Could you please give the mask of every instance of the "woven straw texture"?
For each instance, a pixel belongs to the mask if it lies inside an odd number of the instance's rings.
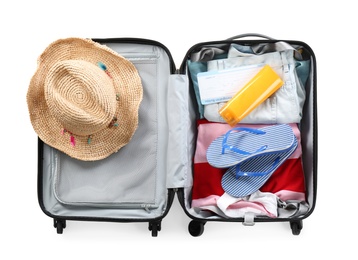
[[[30,82],[27,94],[27,102],[31,122],[35,131],[42,141],[76,159],[90,161],[104,159],[128,143],[132,137],[138,125],[138,111],[143,95],[143,91],[140,76],[132,63],[109,48],[89,39],[72,38],[58,40],[49,45],[38,59],[38,67]],[[97,63],[104,64],[106,69],[101,68]],[[113,118],[117,119],[115,126],[112,122]]]

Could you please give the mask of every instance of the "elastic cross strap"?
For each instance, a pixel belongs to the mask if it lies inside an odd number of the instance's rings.
[[[232,131],[245,131],[254,134],[265,134],[267,133],[261,130],[243,127],[238,127],[230,130],[225,134],[223,139],[222,142],[222,154],[224,154],[226,149],[227,149],[234,152],[245,155],[249,155],[254,154],[261,151],[265,150],[267,147],[267,145],[265,145],[261,147],[257,150],[253,152],[251,152],[245,151],[231,145],[227,144],[227,140]]]

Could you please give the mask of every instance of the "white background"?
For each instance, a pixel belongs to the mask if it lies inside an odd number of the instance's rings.
[[[0,111],[1,115],[0,138],[1,149],[0,192],[0,259],[148,259],[216,259],[312,259],[314,254],[323,259],[354,259],[357,242],[357,200],[355,191],[358,179],[357,160],[358,134],[356,126],[357,116],[357,27],[358,21],[354,1],[309,1],[305,0],[237,1],[166,1],[146,0],[109,1],[103,0],[69,1],[5,0],[0,3]],[[241,33],[261,33],[275,38],[304,41],[314,49],[317,58],[319,143],[318,152],[318,189],[317,204],[313,214],[303,221],[303,228],[299,236],[293,236],[288,223],[259,223],[252,227],[246,227],[238,223],[227,223],[211,222],[206,224],[204,234],[199,237],[192,237],[187,230],[190,219],[184,214],[176,199],[170,212],[162,222],[162,228],[157,237],[152,237],[145,223],[67,222],[67,227],[62,235],[58,235],[52,225],[52,220],[41,211],[37,199],[37,138],[29,120],[26,99],[26,94],[30,79],[35,71],[37,58],[50,43],[59,38],[73,36],[93,38],[126,37],[137,37],[157,40],[169,48],[178,68],[188,48],[199,42],[224,39]]]

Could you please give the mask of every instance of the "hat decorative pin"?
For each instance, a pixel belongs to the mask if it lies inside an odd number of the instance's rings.
[[[107,75],[111,78],[112,78],[112,77],[107,68],[105,64],[101,62],[98,62],[97,65],[104,71],[105,71]]]

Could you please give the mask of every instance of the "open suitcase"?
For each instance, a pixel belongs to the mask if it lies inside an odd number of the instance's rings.
[[[257,222],[275,222],[280,221],[289,223],[294,235],[300,234],[303,219],[307,218],[314,210],[317,190],[317,125],[316,62],[314,52],[305,42],[291,40],[278,40],[259,34],[244,34],[224,40],[198,43],[188,50],[179,69],[176,68],[169,50],[161,43],[149,39],[127,38],[93,39],[94,41],[107,46],[133,63],[140,75],[143,87],[143,97],[139,110],[138,127],[129,143],[118,151],[107,158],[97,161],[85,161],[77,160],[48,145],[38,138],[38,199],[42,211],[54,220],[54,226],[60,235],[68,221],[148,222],[151,235],[155,237],[161,229],[161,221],[169,211],[176,195],[186,215],[191,219],[188,225],[188,231],[193,236],[199,236],[203,234],[205,222],[212,221],[239,222],[245,225],[253,225]],[[208,71],[210,66],[212,71],[236,67],[236,62],[227,62],[228,58],[244,61],[239,65],[245,65],[246,56],[237,56],[248,51],[251,56],[262,57],[266,54],[275,53],[289,53],[293,58],[290,63],[283,62],[282,73],[294,73],[296,79],[302,85],[299,118],[295,125],[300,135],[298,139],[301,152],[295,161],[303,174],[295,179],[284,175],[295,171],[292,165],[286,167],[282,176],[287,181],[283,184],[271,183],[260,194],[271,193],[270,197],[261,197],[241,199],[225,200],[219,208],[216,204],[222,196],[223,191],[219,184],[225,169],[213,170],[203,158],[197,159],[198,143],[198,138],[203,138],[218,125],[225,126],[221,131],[228,130],[226,122],[214,122],[208,119],[206,115],[218,116],[198,101],[198,92],[196,88],[198,72]],[[280,108],[278,100],[272,97],[270,110],[273,106]],[[271,211],[266,210],[272,205]],[[272,203],[272,193],[275,201]]]

